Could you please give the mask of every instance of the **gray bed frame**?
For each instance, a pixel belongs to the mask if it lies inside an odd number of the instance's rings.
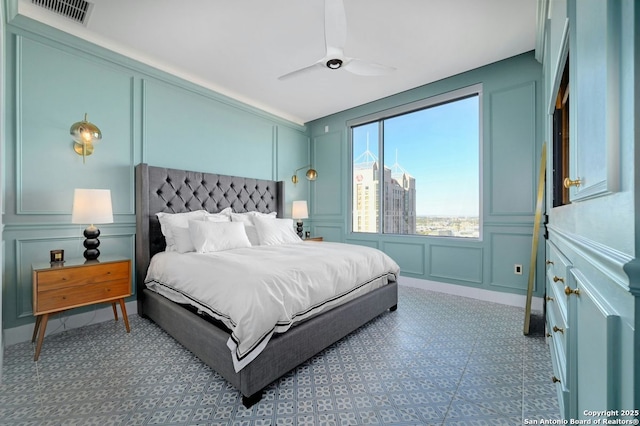
[[[284,217],[284,186],[283,182],[238,177],[149,166],[143,163],[136,166],[136,278],[138,314],[153,321],[228,381],[241,392],[244,406],[248,407],[259,401],[265,387],[311,357],[384,312],[397,309],[397,283],[392,283],[297,325],[285,333],[274,336],[260,355],[239,372],[235,372],[227,344],[229,332],[183,306],[147,289],[144,281],[151,257],[167,247],[155,213],[162,212],[176,213],[202,209],[214,213],[231,206],[235,212],[257,211],[267,213],[275,211],[279,217]]]

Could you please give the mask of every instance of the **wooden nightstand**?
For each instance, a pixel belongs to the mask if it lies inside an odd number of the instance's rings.
[[[33,287],[33,312],[36,317],[36,321],[32,338],[32,343],[38,337],[34,361],[38,360],[42,345],[49,315],[69,309],[98,303],[111,302],[115,319],[118,319],[115,302],[119,302],[127,332],[131,332],[125,306],[124,298],[131,295],[131,261],[127,259],[104,257],[96,261],[85,261],[85,259],[71,259],[60,265],[45,263],[32,265]]]
[[[304,241],[317,241],[315,242],[321,241],[319,242],[323,241],[323,237],[307,237],[309,238],[305,238]]]

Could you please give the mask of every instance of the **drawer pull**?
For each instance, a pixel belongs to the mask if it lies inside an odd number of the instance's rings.
[[[548,265],[554,265],[554,262],[550,260],[547,260],[546,263]]]
[[[551,379],[553,383],[561,383],[561,380],[556,377],[557,376],[552,376],[552,379]]]
[[[566,286],[564,291],[567,296],[569,296],[572,294],[578,295],[580,294],[580,290],[578,288],[572,289],[568,286]]]
[[[550,333],[546,333],[546,337],[549,338],[552,336]]]
[[[554,282],[559,282],[559,281],[563,283],[564,283],[564,278],[558,277],[559,276],[554,276],[553,279]]]
[[[549,301],[553,301],[556,299],[552,298],[554,297],[546,296],[546,300]]]
[[[572,186],[579,187],[582,183],[580,179],[580,178],[573,180],[572,180],[568,177],[564,179],[563,183],[564,187],[568,189]]]
[[[564,329],[562,328],[560,328],[556,326],[554,326],[553,329],[554,332],[559,332],[564,333]]]

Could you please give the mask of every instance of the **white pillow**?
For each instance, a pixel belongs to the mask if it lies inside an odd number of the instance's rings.
[[[207,214],[204,218],[205,221],[214,222],[231,222],[231,218],[230,215],[222,214]]]
[[[175,251],[181,253],[194,252],[195,248],[190,236],[190,232],[188,227],[175,226],[171,228],[172,237],[173,237]],[[203,216],[203,220],[214,222],[230,222],[230,216],[231,208],[227,208],[230,212],[218,214],[207,213]]]
[[[165,237],[167,248],[166,246],[166,251],[177,251],[176,243],[173,234],[173,230],[177,227],[188,228],[188,222],[191,220],[201,220],[207,213],[204,209],[195,211],[180,213],[166,213],[162,212],[156,213],[160,223],[162,233]]]
[[[276,212],[268,213],[268,214],[252,211],[253,212],[237,213],[231,213],[231,217],[232,221],[237,222],[243,223],[245,227],[245,231],[252,246],[260,245],[259,237],[253,221],[254,218],[259,217],[269,219],[275,219],[277,214]]]
[[[196,252],[200,253],[204,253],[220,251],[246,247],[252,247],[248,239],[242,223],[226,222],[199,221],[195,220],[189,222],[189,232]]]
[[[175,251],[181,253],[194,252],[195,248],[191,239],[190,232],[188,227],[174,227],[172,230]]]
[[[231,207],[228,207],[217,213],[209,213],[207,212],[205,216],[207,219],[212,217],[219,218],[226,218],[226,222],[231,220],[231,215],[232,211]],[[224,220],[219,220],[222,221]]]
[[[303,241],[296,233],[293,228],[293,219],[268,219],[261,217],[254,217],[254,223],[259,237],[260,245],[272,245],[294,243],[300,243]]]

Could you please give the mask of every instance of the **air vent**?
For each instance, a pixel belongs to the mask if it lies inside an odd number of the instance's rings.
[[[90,8],[92,4],[84,0],[32,0],[32,4],[45,8],[59,15],[85,25],[86,20],[87,20]]]

